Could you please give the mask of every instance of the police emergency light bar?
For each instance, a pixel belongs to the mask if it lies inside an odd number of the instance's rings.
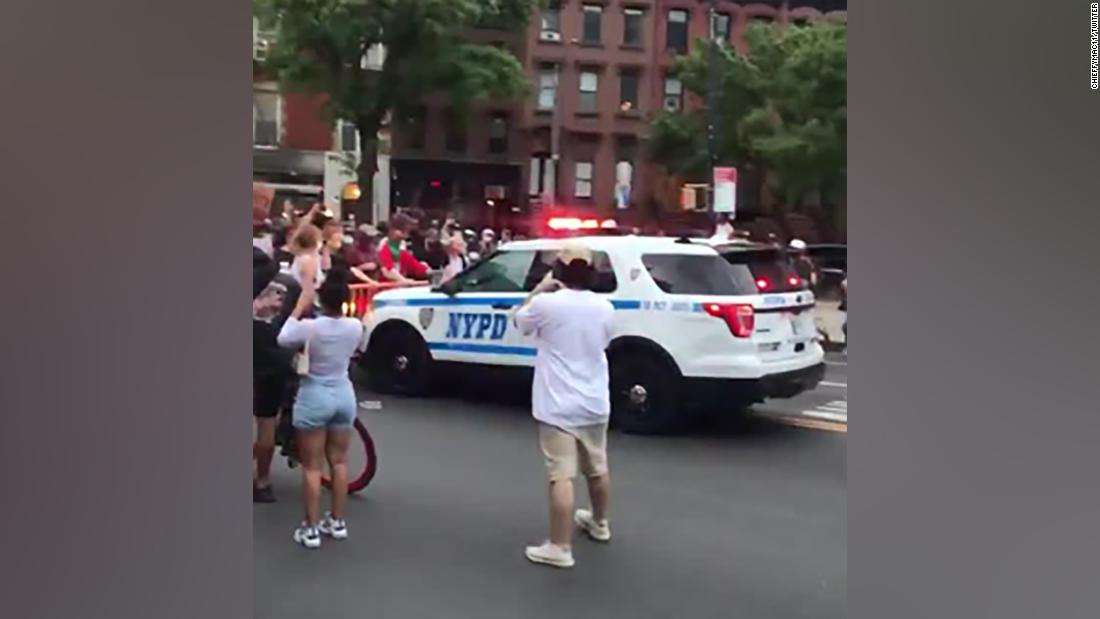
[[[556,217],[549,220],[547,225],[550,229],[555,230],[607,229],[613,229],[617,228],[617,224],[613,219],[608,219],[601,222],[597,219],[582,219],[574,217]]]

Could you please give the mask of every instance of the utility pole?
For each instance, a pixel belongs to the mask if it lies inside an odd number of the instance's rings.
[[[715,192],[713,169],[717,164],[717,120],[716,109],[719,96],[720,76],[717,66],[719,61],[717,22],[717,0],[708,0],[710,46],[707,65],[708,77],[708,87],[706,109],[707,146],[709,166],[707,184],[709,188],[708,205],[713,215],[713,208]]]

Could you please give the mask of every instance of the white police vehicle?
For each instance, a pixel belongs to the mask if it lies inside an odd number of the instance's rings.
[[[686,239],[627,236],[590,236],[571,239],[593,250],[597,292],[606,295],[616,310],[615,336],[608,350],[611,379],[612,422],[627,432],[655,433],[672,429],[692,404],[740,410],[767,398],[790,397],[816,386],[824,376],[823,350],[818,342],[813,313],[815,298],[793,270],[783,250],[742,241],[719,245]],[[565,239],[542,239],[510,243],[441,287],[396,289],[377,294],[365,318],[361,360],[375,389],[387,393],[424,394],[430,385],[434,372],[448,365],[532,369],[536,353],[535,343],[515,327],[511,313],[550,269]]]

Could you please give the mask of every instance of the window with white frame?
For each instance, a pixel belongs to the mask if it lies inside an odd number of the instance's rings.
[[[601,43],[602,19],[603,6],[595,4],[587,4],[583,6],[582,42],[587,45],[597,45]]]
[[[673,9],[668,11],[666,30],[666,41],[667,49],[682,54],[686,54],[688,46],[688,21],[689,15],[688,11],[681,9]]]
[[[582,113],[595,113],[598,109],[598,101],[597,97],[598,89],[598,74],[595,70],[587,69],[580,72],[579,88],[580,94],[578,111]]]
[[[281,129],[281,113],[282,103],[279,94],[273,91],[254,91],[253,98],[253,141],[254,145],[267,148],[278,148]]]
[[[559,1],[552,0],[546,7],[541,10],[541,31],[548,33],[560,33],[560,17],[561,9]]]
[[[558,68],[552,64],[544,64],[539,67],[538,78],[538,97],[537,106],[539,110],[551,110],[556,106],[557,102]]]
[[[591,162],[575,162],[575,187],[574,194],[576,198],[592,198],[593,165]]]
[[[644,41],[643,26],[645,11],[639,8],[624,8],[624,15],[623,45],[631,47],[641,47]]]

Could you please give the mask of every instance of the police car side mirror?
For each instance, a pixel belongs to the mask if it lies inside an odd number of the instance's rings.
[[[460,289],[459,281],[453,279],[436,287],[433,291],[441,292],[450,296],[454,296]]]

